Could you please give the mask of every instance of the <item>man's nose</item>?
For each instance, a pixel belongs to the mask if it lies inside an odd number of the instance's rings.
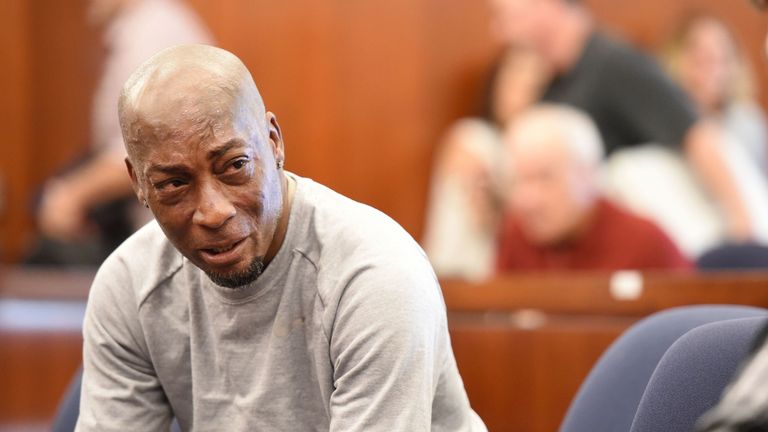
[[[199,193],[199,199],[193,217],[193,223],[212,229],[218,228],[224,225],[226,221],[235,216],[236,209],[227,196],[213,184],[203,184]]]

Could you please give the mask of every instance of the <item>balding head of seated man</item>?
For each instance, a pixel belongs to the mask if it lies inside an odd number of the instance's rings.
[[[422,251],[403,229],[381,212],[349,199],[317,183],[284,170],[285,150],[277,116],[267,111],[248,70],[236,56],[221,49],[198,45],[173,47],[148,60],[128,79],[119,102],[119,114],[128,154],[127,165],[138,199],[150,208],[156,219],[127,240],[101,267],[91,288],[84,326],[84,374],[78,431],[167,430],[174,415],[183,430],[283,431],[288,430],[482,431],[486,429],[469,404],[450,346],[445,309],[435,277]]]
[[[499,236],[497,268],[500,272],[520,270],[608,270],[631,269],[688,269],[690,264],[668,237],[653,223],[617,206],[601,194],[599,174],[603,156],[601,138],[593,122],[586,114],[564,105],[542,104],[529,109],[513,122],[504,133],[504,177],[502,195],[506,210]]]

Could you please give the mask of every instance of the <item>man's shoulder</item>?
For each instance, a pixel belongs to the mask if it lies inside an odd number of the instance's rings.
[[[302,231],[303,244],[299,245],[304,256],[311,260],[318,270],[319,289],[344,289],[348,282],[361,276],[365,279],[385,274],[396,275],[402,279],[423,278],[434,279],[434,274],[424,252],[414,239],[394,220],[379,210],[348,198],[322,185],[310,181],[310,185],[303,184],[303,202],[305,218]]]
[[[691,263],[682,253],[678,247],[660,226],[650,219],[605,200],[601,205],[602,209],[599,223],[601,232],[600,243],[616,257],[623,257],[622,266],[627,268],[650,269],[665,269],[686,270],[691,268]]]
[[[591,37],[588,48],[601,55],[611,58],[616,56],[621,57],[631,57],[641,55],[641,51],[636,48],[627,41],[621,36],[603,31],[595,31]]]
[[[152,220],[132,235],[111,254],[101,266],[98,272],[94,288],[98,288],[98,283],[124,291],[129,291],[139,299],[144,298],[154,289],[173,275],[181,268],[183,261],[182,256],[169,241],[156,221]]]
[[[650,219],[643,215],[638,214],[617,204],[607,199],[602,199],[599,205],[601,209],[603,225],[615,238],[620,238],[627,242],[632,239],[647,244],[671,243],[670,239],[660,226]]]
[[[656,61],[650,56],[632,45],[620,36],[602,31],[596,31],[590,38],[583,56],[584,65],[599,75],[607,75],[620,74],[624,76],[649,70],[653,70],[658,67]]]
[[[611,101],[616,88],[621,88],[625,79],[635,80],[634,75],[643,76],[655,67],[653,61],[619,37],[603,31],[593,31],[588,37],[576,63],[559,80],[555,80],[552,84],[556,90],[556,94],[566,89],[572,93],[574,88],[581,89],[580,98],[588,98],[577,105],[584,109],[583,104],[594,105],[606,98]],[[596,114],[588,109],[592,115]]]
[[[407,231],[389,216],[374,207],[353,200],[324,186],[307,179],[301,179],[305,184],[304,205],[308,206],[310,210],[307,214],[311,220],[308,225],[311,235],[322,245],[337,248],[342,253],[348,253],[354,251],[360,252],[372,249],[387,253],[394,247],[402,253],[403,249],[420,251],[420,248]]]

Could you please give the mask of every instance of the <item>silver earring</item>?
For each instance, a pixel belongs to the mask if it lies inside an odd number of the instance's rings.
[[[283,169],[284,163],[284,161],[282,160],[278,160],[277,163],[277,169]]]
[[[143,204],[145,208],[149,208],[148,202],[145,200],[143,200]]]

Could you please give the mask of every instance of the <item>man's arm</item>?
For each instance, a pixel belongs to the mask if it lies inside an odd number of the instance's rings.
[[[41,231],[49,237],[63,241],[70,241],[83,234],[86,229],[86,217],[89,210],[97,206],[132,194],[131,182],[125,167],[123,149],[109,149],[102,152],[74,171],[63,177],[55,178],[49,181],[44,188],[40,210],[38,218]]]
[[[130,278],[126,277],[125,268],[117,257],[113,256],[102,267],[97,275],[90,292],[84,325],[84,362],[80,414],[76,430],[80,432],[92,431],[108,432],[169,430],[172,416],[170,407],[152,366],[138,320],[137,302],[131,287]]]
[[[395,262],[375,268],[368,268],[355,277],[346,289],[340,301],[330,335],[330,353],[334,368],[334,389],[330,402],[331,417],[330,430],[334,432],[345,431],[431,431],[434,415],[446,430],[486,430],[469,406],[451,351],[444,305],[436,280],[425,263],[423,274],[411,274]]]
[[[708,190],[722,209],[726,217],[727,233],[731,239],[740,240],[748,240],[753,236],[754,232],[746,204],[742,195],[735,182],[734,176],[725,162],[722,153],[718,147],[725,145],[722,141],[722,130],[714,123],[702,121],[690,128],[684,142],[684,147],[686,158]]]

